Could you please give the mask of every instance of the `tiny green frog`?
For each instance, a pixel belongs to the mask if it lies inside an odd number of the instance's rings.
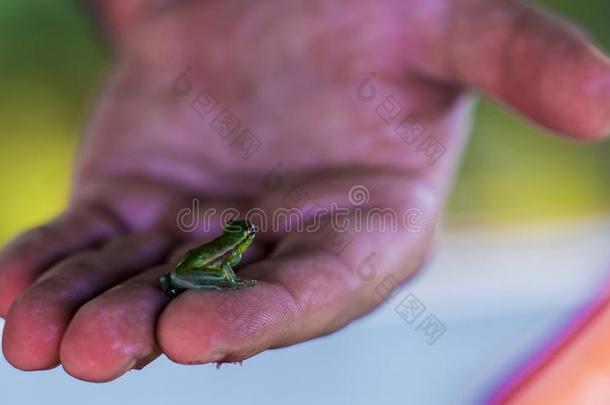
[[[256,280],[237,277],[232,268],[239,263],[243,254],[252,243],[257,229],[253,224],[246,220],[238,221],[229,221],[224,227],[223,234],[213,240],[198,247],[188,251],[172,272],[161,277],[160,282],[162,288],[168,296],[175,297],[186,289],[213,290],[238,289],[244,287],[252,287],[256,284]]]

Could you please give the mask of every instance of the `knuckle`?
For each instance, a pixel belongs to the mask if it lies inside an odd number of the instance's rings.
[[[53,269],[53,275],[58,275],[64,272],[76,272],[86,270],[90,272],[102,270],[105,266],[98,253],[94,252],[85,252],[69,257]]]

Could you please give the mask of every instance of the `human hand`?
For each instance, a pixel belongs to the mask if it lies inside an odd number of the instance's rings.
[[[180,2],[150,15],[129,33],[93,116],[80,156],[71,204],[61,217],[16,239],[3,251],[0,260],[0,312],[6,319],[2,349],[10,363],[23,370],[47,369],[61,364],[70,375],[92,381],[107,381],[148,362],[162,351],[172,360],[186,364],[242,360],[269,348],[285,346],[333,332],[382,302],[376,287],[390,275],[401,283],[422,266],[431,249],[431,233],[426,231],[441,209],[468,131],[470,104],[466,91],[473,88],[501,101],[552,130],[580,139],[598,139],[610,131],[610,63],[569,25],[513,1],[449,0],[361,1],[343,2],[303,1],[255,4],[236,2]],[[176,227],[177,214],[198,199],[202,210],[234,208],[243,214],[255,206],[270,214],[285,206],[285,196],[296,187],[307,194],[308,205],[347,207],[354,220],[356,209],[383,208],[401,214],[415,208],[422,213],[419,232],[403,227],[393,232],[347,230],[342,236],[351,242],[339,252],[319,233],[297,232],[291,222],[287,232],[261,232],[242,274],[261,280],[255,288],[223,292],[188,291],[170,302],[159,288],[159,279],[186,248],[218,234],[216,229],[198,229],[185,233]],[[209,125],[227,107],[242,125],[225,139]],[[262,144],[247,160],[237,137],[246,127]],[[421,138],[409,144],[415,134],[394,130],[407,114],[421,123]],[[441,143],[445,154],[431,157],[417,145],[431,134]],[[391,112],[378,107],[391,94],[402,106],[402,113],[388,124]],[[365,205],[355,207],[348,191],[359,184],[371,194]],[[219,102],[213,113],[205,114],[206,94]],[[265,178],[279,173],[282,180],[266,186]],[[374,268],[361,269],[374,256]]]

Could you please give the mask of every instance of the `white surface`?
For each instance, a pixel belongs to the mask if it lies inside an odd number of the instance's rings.
[[[144,370],[131,372],[115,382],[99,385],[73,380],[59,368],[48,372],[22,373],[0,359],[0,403],[21,404],[100,404],[135,402],[141,404],[208,403],[216,405],[234,403],[261,404],[465,404],[480,403],[487,392],[566,320],[596,290],[610,267],[610,222],[607,218],[584,222],[522,227],[491,232],[482,230],[458,232],[442,236],[438,257],[394,299],[374,313],[333,335],[285,349],[266,352],[246,362],[243,367],[227,365],[218,370],[211,366],[178,366],[162,357]],[[406,324],[394,311],[395,304],[411,291],[426,305],[426,313],[412,325]],[[429,346],[423,333],[415,330],[418,322],[431,312],[446,325],[447,331],[435,344]]]

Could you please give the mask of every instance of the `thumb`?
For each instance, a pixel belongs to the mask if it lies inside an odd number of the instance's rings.
[[[450,14],[448,46],[451,79],[480,90],[492,97],[514,108],[538,123],[552,130],[578,139],[591,140],[599,139],[610,133],[610,60],[589,42],[579,29],[551,14],[514,0],[458,0]]]

